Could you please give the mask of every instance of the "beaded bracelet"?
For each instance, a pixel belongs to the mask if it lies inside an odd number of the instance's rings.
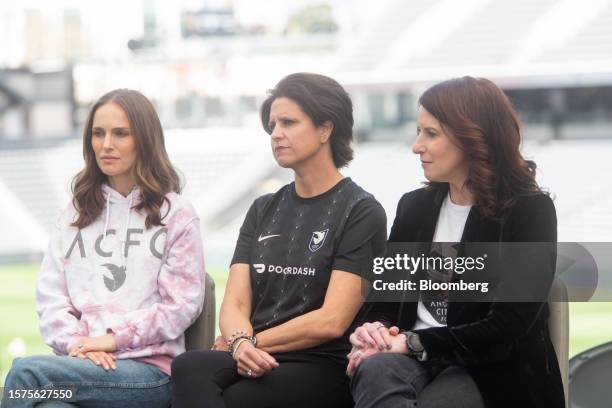
[[[227,341],[228,353],[233,356],[234,352],[234,346],[238,344],[238,341],[242,339],[246,339],[250,341],[255,347],[257,343],[256,335],[251,336],[244,331],[240,330],[233,333]]]
[[[235,358],[235,354],[238,348],[241,343],[246,341],[250,341],[250,339],[246,337],[242,337],[244,338],[240,338],[235,341],[230,354],[232,355],[232,358]]]
[[[242,330],[238,330],[231,334],[231,336],[227,339],[226,344],[228,348],[229,349],[234,342],[239,338],[246,337],[250,336],[249,335],[248,333]]]
[[[235,350],[236,346],[241,342],[241,340],[245,339],[249,341],[253,344],[254,348],[255,346],[256,348],[257,340],[255,336],[243,336],[235,338],[231,345],[228,348],[228,353],[232,355],[233,357]]]

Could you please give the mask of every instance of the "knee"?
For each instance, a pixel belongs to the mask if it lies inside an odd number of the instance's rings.
[[[425,371],[421,364],[413,359],[401,354],[391,353],[380,353],[372,356],[364,360],[355,371],[351,384],[354,391],[358,388],[365,388],[370,389],[378,387],[385,388],[388,384],[399,381],[413,382],[414,378],[421,377]]]
[[[171,371],[173,379],[177,378],[181,378],[185,377],[187,373],[192,372],[194,367],[194,360],[191,352],[188,351],[181,354],[174,358],[171,365]]]
[[[173,380],[185,381],[190,379],[199,378],[206,376],[207,369],[212,365],[215,365],[214,353],[220,353],[216,352],[197,350],[185,352],[174,358],[171,367],[171,371]]]
[[[14,359],[10,370],[6,378],[6,382],[5,386],[9,388],[29,386],[32,388],[38,386],[38,373],[45,368],[43,363],[42,365],[40,356],[31,356],[29,357],[23,357]]]
[[[354,377],[356,379],[375,379],[380,380],[391,373],[394,361],[398,358],[399,355],[384,353],[379,353],[371,356],[362,361],[362,362],[356,369]]]
[[[457,366],[448,368],[440,374],[430,383],[424,388],[418,397],[418,404],[419,408],[439,408],[470,407],[478,408],[484,406],[483,400],[476,384],[468,373],[462,368]]]
[[[351,382],[351,386],[354,390],[365,387],[369,389],[377,384],[386,384],[385,378],[390,374],[390,362],[395,356],[391,354],[381,353],[369,357],[362,361],[355,371]]]

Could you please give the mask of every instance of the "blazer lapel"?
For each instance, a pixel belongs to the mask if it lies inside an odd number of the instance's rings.
[[[433,193],[433,200],[428,203],[425,208],[421,208],[418,212],[419,222],[422,227],[419,231],[416,241],[419,242],[423,242],[432,243],[441,207],[445,198],[448,193],[448,185],[443,185]]]
[[[478,206],[474,205],[471,209],[467,218],[463,232],[461,242],[496,242],[500,240],[499,233],[500,229],[498,221],[487,219],[483,219],[480,214]]]

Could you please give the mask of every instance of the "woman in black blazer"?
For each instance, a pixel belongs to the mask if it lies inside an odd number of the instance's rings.
[[[352,390],[357,407],[392,407],[397,406],[440,407],[564,407],[564,395],[558,363],[548,332],[547,323],[549,312],[546,302],[455,302],[447,297],[432,308],[426,293],[421,293],[418,302],[390,303],[374,303],[367,322],[350,336],[353,347],[347,372],[352,376]],[[420,156],[427,182],[425,187],[406,194],[400,199],[389,242],[557,242],[556,212],[552,201],[538,186],[535,180],[536,164],[523,158],[519,150],[520,134],[517,116],[505,94],[489,80],[464,77],[443,82],[428,89],[419,100],[418,134],[412,151]],[[555,259],[553,254],[525,257],[532,271],[537,271],[539,279],[549,285],[554,277]]]

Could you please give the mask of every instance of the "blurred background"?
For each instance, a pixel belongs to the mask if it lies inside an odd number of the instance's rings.
[[[538,164],[538,180],[556,199],[560,241],[612,242],[612,0],[322,0],[214,0],[112,0],[0,1],[0,335],[0,385],[15,356],[50,353],[40,338],[34,304],[34,292],[39,263],[57,214],[70,198],[70,180],[82,167],[81,129],[90,105],[105,92],[120,87],[136,88],[153,100],[166,131],[166,143],[172,161],[185,177],[185,195],[194,203],[201,217],[207,267],[217,283],[217,302],[222,299],[229,262],[242,220],[253,199],[290,181],[293,173],[278,168],[270,153],[268,137],[259,124],[258,108],[268,89],[290,72],[307,71],[329,75],[341,82],[352,95],[355,112],[356,160],[343,172],[376,196],[386,209],[391,224],[399,197],[423,182],[421,167],[409,150],[416,133],[417,98],[430,84],[461,75],[484,76],[498,83],[514,102],[524,125],[524,155]],[[570,355],[612,339],[612,303],[571,303]]]

